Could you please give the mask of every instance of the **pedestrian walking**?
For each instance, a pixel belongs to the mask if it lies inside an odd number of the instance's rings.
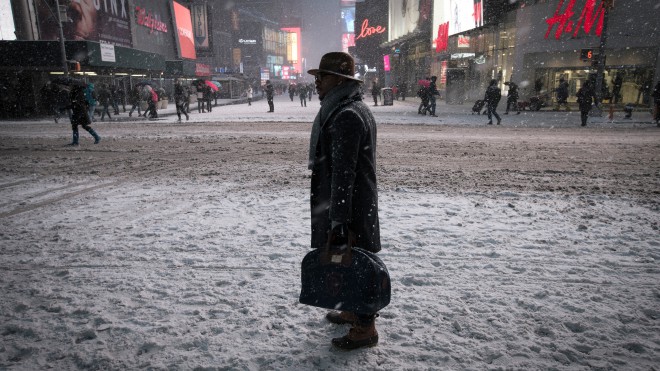
[[[70,98],[70,106],[66,107],[72,110],[71,124],[72,128],[72,141],[70,145],[75,146],[79,146],[79,131],[78,126],[82,126],[94,139],[94,144],[98,144],[102,138],[91,127],[91,120],[89,114],[89,102],[86,93],[87,88],[85,87],[75,85],[71,87]]]
[[[248,86],[246,93],[247,98],[248,102],[248,105],[251,106],[251,104],[253,96],[253,90],[251,86]]]
[[[372,84],[371,92],[373,100],[374,100],[374,106],[378,106],[378,98],[380,93],[380,89],[376,79],[374,80]]]
[[[621,91],[623,84],[623,76],[621,72],[619,72],[614,79],[613,83],[612,98],[614,104],[616,104],[620,103],[622,97],[621,92]]]
[[[200,84],[202,83],[198,83],[196,87],[197,91],[196,93],[197,99],[198,114],[199,113],[205,113],[206,111],[206,107],[204,96],[204,87]]]
[[[138,117],[139,116],[141,116],[141,110],[140,106],[141,96],[140,88],[138,86],[134,86],[131,90],[129,96],[131,107],[129,111],[129,117],[133,117],[132,116],[133,111],[137,108]]]
[[[576,92],[577,102],[580,110],[581,116],[581,126],[587,126],[587,121],[588,115],[592,107],[592,105],[595,99],[595,93],[591,81],[587,80],[581,88]]]
[[[96,105],[98,104],[96,91],[93,83],[88,83],[84,91],[85,98],[87,99],[88,105],[88,114],[91,122],[95,121],[94,117]]]
[[[421,100],[420,104],[418,108],[418,114],[425,115],[428,110],[429,112],[429,98],[430,96],[428,87],[422,84],[420,84],[420,86],[417,92],[417,95]]]
[[[203,86],[203,97],[206,104],[207,110],[209,113],[212,112],[212,105],[213,97],[214,93],[211,87],[207,85]]]
[[[174,90],[174,97],[175,101],[176,113],[178,118],[178,122],[181,122],[181,114],[183,113],[185,116],[187,121],[189,120],[189,116],[185,109],[186,93],[185,89],[180,80],[177,79],[175,83]]]
[[[518,90],[518,85],[512,81],[504,83],[509,86],[507,98],[507,102],[506,109],[504,114],[508,114],[511,107],[517,111],[517,114],[520,114],[520,110],[518,104],[519,93]]]
[[[654,100],[654,118],[656,123],[659,128],[660,126],[660,81],[658,81],[653,91],[652,96]]]
[[[311,180],[311,248],[335,247],[343,248],[355,246],[374,253],[381,250],[379,226],[376,169],[376,122],[369,108],[363,101],[361,87],[362,81],[355,78],[355,66],[353,58],[348,53],[332,52],[321,57],[319,68],[307,71],[315,77],[315,85],[321,101],[321,107],[314,121],[311,133],[308,168],[312,171]],[[376,345],[379,341],[375,325],[376,313],[333,312],[326,314],[328,321],[337,324],[352,324],[349,333],[342,337],[332,339],[332,344],[336,347],[347,350]]]
[[[487,109],[487,113],[489,121],[487,124],[492,126],[492,115],[497,119],[497,125],[500,125],[501,119],[496,110],[498,104],[501,99],[501,89],[497,85],[497,79],[492,79],[486,91],[484,99]]]
[[[288,91],[290,98],[291,101],[293,102],[293,101],[295,94],[296,87],[295,84],[290,84],[288,87]]]
[[[110,89],[111,101],[111,105],[114,111],[115,116],[119,115],[119,101],[120,99],[118,89],[116,85],[112,85]]]
[[[154,119],[158,118],[157,108],[157,104],[159,99],[158,95],[155,89],[149,87],[148,91],[149,93],[148,103],[148,107],[144,115],[146,117],[148,113],[150,119]]]
[[[306,107],[307,99],[307,90],[304,86],[300,86],[298,87],[299,93],[299,97],[301,105],[301,107]]]
[[[107,87],[103,84],[100,84],[98,91],[98,100],[101,106],[101,120],[104,120],[106,114],[111,121],[111,117],[109,107],[111,103],[111,93]]]
[[[439,90],[438,92],[436,83],[437,79],[437,76],[431,76],[431,78],[428,90],[429,100],[429,106],[430,116],[437,117],[436,112],[436,95],[439,95]]]
[[[564,104],[566,111],[570,111],[567,101],[569,94],[569,87],[568,82],[565,81],[564,78],[560,78],[559,82],[559,86],[555,90],[556,94],[557,102],[555,109],[555,111],[559,111],[560,107]]]
[[[273,85],[272,85],[270,80],[267,80],[266,83],[265,89],[267,101],[269,106],[269,111],[266,112],[274,112],[274,105],[273,101],[274,95],[274,90]]]

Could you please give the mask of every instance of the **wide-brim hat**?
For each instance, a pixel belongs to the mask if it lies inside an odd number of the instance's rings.
[[[355,77],[355,63],[353,57],[347,53],[341,52],[330,52],[322,56],[318,69],[311,69],[307,72],[312,75],[317,75],[320,73],[325,73],[339,76],[362,83],[363,81]]]

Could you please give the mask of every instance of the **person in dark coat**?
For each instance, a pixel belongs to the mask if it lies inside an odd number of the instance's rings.
[[[91,134],[94,139],[94,144],[98,144],[102,138],[91,128],[91,121],[88,110],[89,106],[88,101],[85,95],[85,87],[81,86],[72,86],[70,94],[70,106],[66,108],[72,109],[71,123],[73,134],[73,139],[70,145],[75,146],[79,145],[79,134],[78,125],[82,126],[87,131]]]
[[[517,84],[512,81],[504,83],[509,86],[507,98],[507,103],[506,107],[505,114],[508,114],[511,107],[517,111],[517,114],[520,114],[520,110],[518,106],[518,100],[519,96]]]
[[[176,110],[177,117],[179,122],[181,122],[181,112],[185,115],[187,121],[189,120],[189,116],[185,108],[185,101],[187,101],[186,91],[184,87],[181,82],[177,80],[174,87],[174,95]]]
[[[212,102],[214,93],[213,89],[209,86],[204,84],[203,89],[203,97],[206,104],[207,110],[208,112],[212,112]]]
[[[134,110],[137,108],[138,116],[141,116],[141,110],[140,106],[141,94],[140,88],[138,86],[134,86],[131,90],[129,96],[130,102],[132,107],[130,108],[129,113],[129,117],[131,117]]]
[[[560,78],[559,82],[559,86],[555,89],[557,101],[557,104],[554,111],[559,111],[561,104],[565,106],[567,111],[570,111],[567,101],[569,94],[569,84],[563,79],[565,78]]]
[[[310,138],[309,167],[312,171],[310,204],[311,210],[311,248],[333,247],[340,248],[357,246],[374,253],[381,250],[379,226],[376,169],[376,125],[374,117],[362,99],[361,80],[354,78],[355,72],[354,60],[349,54],[341,52],[330,52],[322,57],[319,68],[307,71],[315,77],[315,85],[321,101],[321,107],[314,121]],[[351,349],[378,344],[378,334],[375,327],[376,313],[354,313],[344,312],[329,312],[326,317],[330,322],[339,324],[350,323],[352,327],[347,336],[332,339],[332,345],[342,349]]]
[[[288,91],[290,98],[290,99],[293,103],[293,99],[295,95],[296,88],[295,84],[290,84],[288,87]]]
[[[98,98],[99,102],[102,107],[101,116],[101,120],[104,120],[105,115],[107,114],[108,118],[111,119],[111,116],[109,111],[109,107],[111,103],[111,99],[112,99],[110,90],[103,84],[100,84],[98,91]]]
[[[437,79],[437,76],[432,76],[430,82],[428,90],[429,98],[429,110],[430,116],[437,117],[436,112],[436,95],[439,95],[439,90],[438,92],[436,83]]]
[[[492,115],[497,119],[497,125],[500,125],[501,121],[501,117],[497,114],[496,109],[499,102],[501,98],[501,89],[497,85],[497,80],[492,79],[486,91],[485,95],[484,100],[486,104],[487,113],[489,121],[487,124],[492,126]]]
[[[378,98],[380,94],[380,88],[376,80],[372,83],[371,93],[374,101],[374,106],[378,106]]]
[[[274,105],[273,101],[274,95],[274,90],[273,86],[269,80],[266,81],[265,91],[267,100],[269,107],[269,111],[266,112],[274,112]]]
[[[660,82],[659,80],[653,91],[652,96],[654,100],[654,118],[658,127],[660,127]]]
[[[302,86],[297,87],[298,92],[301,105],[301,107],[306,107],[307,99],[307,95],[308,93],[306,88],[304,85],[300,85]]]
[[[576,95],[578,104],[581,114],[581,126],[586,126],[589,112],[591,109],[595,98],[595,94],[594,90],[590,81],[586,81],[582,87],[577,91]]]
[[[430,95],[429,87],[422,84],[421,83],[417,92],[417,96],[421,99],[420,104],[418,108],[418,114],[426,115],[426,111],[430,111],[429,103]]]

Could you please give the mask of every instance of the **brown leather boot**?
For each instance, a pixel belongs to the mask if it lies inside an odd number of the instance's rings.
[[[345,324],[353,324],[356,322],[357,318],[355,314],[351,312],[344,311],[340,312],[333,311],[326,314],[326,318],[329,322],[340,325]]]
[[[363,347],[369,347],[377,345],[378,341],[378,334],[375,327],[375,321],[371,321],[369,325],[363,325],[356,323],[350,328],[348,335],[338,338],[332,338],[332,344],[337,347],[344,350],[351,350]]]

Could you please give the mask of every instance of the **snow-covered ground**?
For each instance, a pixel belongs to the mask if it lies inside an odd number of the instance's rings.
[[[642,112],[633,122],[596,118],[588,128],[579,128],[579,113],[542,112],[503,116],[503,126],[484,127],[485,116],[469,115],[470,106],[439,106],[439,118],[417,116],[414,99],[374,109],[379,124],[379,176],[383,258],[392,276],[393,298],[376,322],[381,339],[377,347],[346,352],[331,348],[330,338],[344,335],[348,327],[326,323],[324,310],[298,304],[300,263],[309,246],[308,173],[305,164],[309,128],[318,107],[316,98],[304,108],[282,96],[276,99],[276,113],[266,113],[266,101],[215,108],[212,114],[193,114],[189,123],[175,124],[176,116],[166,115],[159,121],[125,121],[94,124],[104,141],[95,146],[83,130],[80,148],[62,146],[70,139],[67,124],[46,121],[0,122],[0,370],[70,369],[281,370],[519,369],[524,370],[658,370],[660,358],[660,132]]]

